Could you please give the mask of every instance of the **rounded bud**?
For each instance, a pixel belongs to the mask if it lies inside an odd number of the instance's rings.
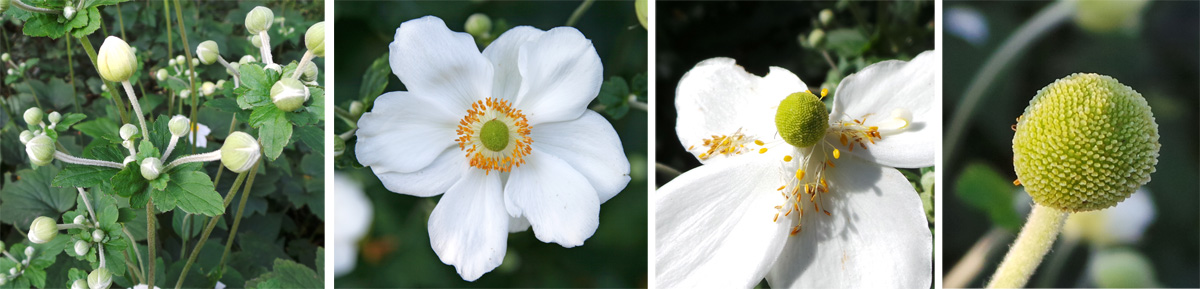
[[[10,268],[9,273],[10,276],[15,276],[17,273],[17,268]]]
[[[215,84],[217,88],[223,88],[225,81],[226,80],[220,79],[222,80],[218,80]]]
[[[156,79],[161,82],[162,81],[166,81],[166,80],[168,76],[168,71],[165,69],[160,68],[156,71],[155,76]]]
[[[79,215],[74,218],[73,223],[79,225],[83,225],[86,220],[87,219],[83,216],[85,215]]]
[[[274,20],[273,12],[268,8],[261,6],[257,6],[248,13],[245,20],[245,26],[250,34],[257,34],[270,28]]]
[[[44,114],[42,110],[36,107],[31,107],[25,111],[23,117],[27,124],[34,125],[41,123]]]
[[[90,289],[85,279],[78,279],[73,282],[71,286],[71,289]]]
[[[488,15],[481,13],[476,13],[469,16],[465,24],[465,31],[470,34],[478,38],[482,38],[490,36],[490,32],[492,29],[492,21]]]
[[[100,86],[101,91],[108,91],[108,88],[106,84],[101,84],[101,88]]]
[[[180,91],[179,97],[185,99],[189,98],[191,96],[191,92],[189,89],[185,89]]]
[[[56,149],[54,140],[44,134],[42,135],[37,135],[25,144],[27,154],[32,164],[39,166],[49,165],[54,158],[54,154]]]
[[[1147,288],[1164,287],[1158,283],[1153,264],[1142,254],[1132,249],[1124,247],[1114,247],[1100,250],[1091,257],[1091,266],[1087,266],[1092,280],[1099,288]]]
[[[309,92],[307,86],[297,80],[290,78],[282,78],[271,87],[271,98],[276,107],[286,112],[294,111],[302,107],[304,102],[308,100],[309,96]]]
[[[272,70],[276,72],[277,73],[282,73],[282,67],[278,64],[274,63],[270,63],[265,66],[264,69],[268,70]]]
[[[2,241],[0,241],[0,252],[4,252],[6,248],[5,243]]]
[[[191,62],[193,66],[197,66],[201,63],[199,59],[195,58],[193,58],[192,57]]]
[[[187,65],[187,60],[185,56],[183,55],[177,55],[174,60],[176,61],[176,64],[183,65]]]
[[[61,121],[62,117],[60,113],[56,111],[55,111],[48,114],[48,119],[50,123],[55,124]]]
[[[26,260],[31,259],[36,250],[35,249],[34,247],[30,246],[28,247],[26,247],[24,251],[26,259]]]
[[[174,59],[170,59],[168,62],[168,65],[171,66],[175,66],[179,63]]]
[[[63,10],[63,14],[66,18],[67,20],[71,20],[75,15],[77,11],[76,10],[73,6],[65,6]]]
[[[358,119],[365,112],[365,108],[364,104],[360,101],[352,101],[352,102],[349,107],[349,111],[353,119]]]
[[[828,26],[831,22],[832,21],[834,16],[832,10],[828,9],[825,9],[821,11],[820,10],[818,19],[822,26]]]
[[[207,65],[216,62],[219,55],[219,48],[216,42],[211,40],[208,40],[201,43],[197,46],[196,53],[197,56],[201,62]]]
[[[141,161],[140,171],[143,177],[147,180],[153,180],[157,178],[163,170],[163,166],[161,161],[157,158],[152,157],[148,157]],[[97,232],[101,232],[98,229]]]
[[[305,33],[305,43],[308,50],[318,57],[324,57],[324,52],[325,27],[324,20],[311,26]]]
[[[87,242],[82,240],[78,240],[74,245],[74,251],[76,255],[81,256],[87,254],[90,248],[90,244]]]
[[[1150,174],[1154,172],[1160,147],[1158,127],[1147,101],[1138,92],[1109,76],[1077,73],[1058,80],[1038,91],[1018,121],[1012,144],[1014,168],[1020,182],[1036,203],[1068,212],[1088,211],[1112,207],[1128,197],[1139,187],[1150,181]]]
[[[201,90],[202,95],[207,96],[211,95],[215,92],[216,88],[216,86],[214,83],[205,81],[207,82],[202,83]]]
[[[190,124],[190,120],[186,117],[182,115],[176,115],[169,121],[168,125],[169,129],[173,136],[178,137],[182,137],[189,132]]]
[[[127,123],[120,128],[119,133],[120,137],[124,140],[130,140],[134,135],[138,133],[138,128],[134,124]]]
[[[48,242],[57,236],[58,232],[57,224],[55,220],[49,217],[39,216],[31,223],[29,232],[28,233],[28,237],[31,242],[38,244],[43,244]],[[26,256],[32,255],[32,247],[28,247],[26,251]]]
[[[100,267],[93,271],[88,275],[88,280],[87,282],[90,289],[105,289],[110,286],[112,281],[110,271],[105,267]]]
[[[257,35],[259,34],[254,34],[246,38],[255,48],[261,48],[261,38]]]
[[[309,65],[305,65],[300,79],[305,82],[311,82],[316,81],[317,77],[319,73],[319,70],[315,64],[316,63],[310,63]]]
[[[1102,33],[1111,32],[1123,27],[1129,27],[1137,24],[1140,20],[1143,9],[1149,1],[1143,0],[1126,0],[1122,1],[1102,0],[1083,0],[1075,2],[1075,11],[1074,20],[1077,25],[1089,31],[1097,33]]]
[[[245,55],[241,58],[240,58],[238,63],[243,64],[255,62],[258,60],[253,56],[251,55]]]
[[[640,23],[644,29],[648,29],[648,5],[647,0],[635,0],[635,12]]]
[[[221,148],[221,161],[224,166],[235,173],[241,173],[250,169],[257,161],[261,154],[259,142],[253,137],[246,133],[238,131],[231,134],[226,138],[225,142]]]
[[[11,57],[9,53],[2,53],[4,54],[0,54],[0,61],[6,62],[11,61]],[[6,0],[1,2],[0,5],[5,5],[9,2]]]
[[[828,113],[824,103],[812,93],[806,91],[791,94],[781,101],[775,117],[775,123],[781,137],[789,144],[796,147],[805,148],[813,146],[822,139],[828,127]]]
[[[20,133],[19,138],[22,144],[26,144],[34,137],[34,133],[28,130],[25,130]]]
[[[98,242],[98,243],[103,241],[105,237],[105,232],[99,229],[97,229],[92,232],[92,236],[93,242]]]
[[[99,72],[104,79],[115,82],[122,82],[127,81],[132,75],[137,66],[137,60],[128,44],[120,38],[113,36],[108,36],[100,47],[97,57],[97,65]]]
[[[815,29],[811,31],[808,37],[808,44],[813,47],[816,47],[823,44],[825,33],[822,29]]]

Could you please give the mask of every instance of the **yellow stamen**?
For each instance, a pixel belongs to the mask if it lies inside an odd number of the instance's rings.
[[[793,158],[789,155],[785,155],[787,156],[784,156],[783,160],[786,162],[790,162],[792,159]]]
[[[797,180],[801,180],[803,179],[805,175],[805,171],[802,169],[798,169],[795,175]]]
[[[763,154],[769,150],[766,148],[761,148],[759,151],[760,154]]]
[[[835,159],[839,159],[840,157],[840,150],[839,150],[835,148],[833,151],[833,155]]]
[[[763,144],[765,143],[760,140],[755,140],[754,142],[755,144],[760,146],[765,145]]]

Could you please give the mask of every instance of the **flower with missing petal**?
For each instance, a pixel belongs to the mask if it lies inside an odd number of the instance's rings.
[[[405,22],[398,28],[390,48],[390,66],[409,91],[389,92],[379,97],[358,123],[356,154],[361,164],[369,166],[390,191],[421,197],[443,195],[427,221],[431,245],[443,263],[454,265],[464,280],[472,281],[499,266],[506,252],[508,233],[532,229],[539,240],[568,247],[581,246],[598,228],[600,205],[619,193],[629,182],[630,166],[614,128],[601,116],[586,107],[597,96],[602,82],[602,65],[591,41],[573,27],[560,27],[545,31],[526,26],[515,27],[502,34],[481,53],[470,34],[450,31],[441,19],[429,16]]]
[[[358,254],[358,244],[370,227],[373,215],[373,209],[370,202],[358,181],[343,173],[335,173],[334,192],[338,197],[332,198],[336,207],[340,208],[334,216],[333,223],[337,224],[332,231],[332,237],[335,241],[333,248],[335,256],[334,268],[335,276],[343,276],[354,270]]]
[[[658,285],[665,288],[724,287],[753,287],[765,277],[772,287],[857,288],[928,288],[932,279],[932,241],[921,200],[910,183],[895,167],[925,167],[933,165],[940,124],[934,101],[940,57],[934,52],[924,52],[911,61],[882,61],[845,78],[838,86],[830,113],[818,97],[795,75],[784,69],[773,66],[764,78],[750,74],[726,57],[702,61],[682,77],[676,90],[677,134],[683,146],[704,164],[666,183],[652,196],[656,212],[656,261]]]

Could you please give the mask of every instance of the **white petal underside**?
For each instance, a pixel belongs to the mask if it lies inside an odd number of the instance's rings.
[[[656,280],[661,288],[749,288],[761,281],[777,258],[791,229],[793,218],[779,217],[778,222],[772,221],[777,211],[774,207],[783,203],[784,197],[775,189],[780,185],[781,175],[780,161],[770,156],[731,159],[725,162],[701,166],[684,173],[666,184],[652,195],[656,216]]]
[[[852,158],[841,158],[836,167],[826,170],[830,191],[822,195],[822,209],[830,211],[831,215],[806,213],[802,220],[802,231],[790,238],[767,278],[772,287],[787,288],[928,288],[932,280],[932,240],[920,198],[906,178],[896,169],[878,166]]]

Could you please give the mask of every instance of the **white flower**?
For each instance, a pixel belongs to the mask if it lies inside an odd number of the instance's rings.
[[[432,247],[443,263],[454,265],[464,280],[472,281],[499,266],[505,254],[508,233],[532,228],[538,240],[570,247],[582,245],[598,228],[600,205],[620,192],[629,183],[629,165],[616,132],[604,118],[586,107],[597,96],[602,80],[602,64],[590,41],[572,27],[558,27],[545,32],[525,25],[508,30],[480,53],[470,34],[450,31],[440,18],[429,16],[405,22],[398,28],[390,48],[390,67],[410,91],[388,92],[376,100],[372,111],[364,114],[358,124],[356,153],[361,164],[369,166],[390,191],[426,198],[445,193],[429,217],[428,228]]]
[[[355,268],[358,251],[358,242],[367,232],[372,221],[373,211],[371,204],[358,181],[341,173],[335,173],[334,192],[339,196],[333,199],[335,203],[333,207],[340,208],[334,216],[333,224],[337,224],[333,228],[334,248],[334,268],[335,276],[339,277],[349,273]]]
[[[192,131],[195,131],[199,139],[196,143],[196,147],[206,147],[207,143],[206,137],[211,133],[211,129],[205,125],[199,123],[195,123],[192,127]],[[196,142],[192,137],[191,131],[187,133],[189,143],[190,142]]]
[[[924,167],[933,165],[940,124],[939,108],[934,103],[940,57],[936,52],[924,52],[911,62],[882,61],[845,78],[837,88],[831,113],[824,115],[824,105],[817,105],[819,112],[805,115],[778,112],[784,98],[816,100],[801,80],[785,69],[772,67],[765,77],[752,76],[726,57],[702,61],[682,77],[676,91],[677,133],[682,144],[704,164],[664,184],[653,196],[656,213],[656,263],[658,285],[665,288],[752,288],[765,277],[772,287],[855,288],[928,288],[932,279],[932,240],[920,198],[906,178],[895,167]],[[827,129],[776,129],[779,118],[827,123]],[[800,135],[818,138],[812,146],[799,148],[786,139]]]

